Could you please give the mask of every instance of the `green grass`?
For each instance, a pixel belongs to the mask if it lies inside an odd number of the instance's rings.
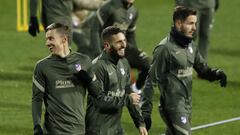
[[[37,38],[33,38],[24,32],[16,32],[16,5],[15,1],[6,0],[2,0],[0,10],[1,14],[0,29],[0,37],[1,41],[0,58],[1,58],[0,67],[0,135],[32,135],[31,104],[31,78],[34,65],[36,61],[46,56],[49,53],[44,44],[44,33],[41,33]],[[194,75],[193,92],[193,104],[192,125],[196,126],[240,116],[240,78],[240,65],[239,61],[240,55],[240,50],[239,46],[240,42],[239,25],[240,21],[239,16],[238,7],[240,3],[238,0],[232,0],[231,2],[225,1],[221,1],[220,9],[215,15],[215,20],[214,27],[211,34],[211,43],[209,53],[209,65],[213,67],[221,67],[228,74],[228,87],[224,89],[220,88],[217,82],[211,83],[197,79]],[[140,14],[137,29],[137,40],[139,47],[146,51],[150,56],[155,45],[169,32],[171,24],[171,18],[172,10],[174,5],[173,1],[163,0],[139,1],[135,2],[139,10]],[[193,135],[240,135],[240,121],[238,121],[204,129],[195,131],[194,130]],[[165,127],[159,115],[157,108],[159,100],[159,93],[156,88],[154,99],[154,108],[152,116],[153,122],[152,128],[149,135],[158,135],[164,132]],[[124,110],[122,122],[127,134],[128,135],[135,135],[139,132],[135,128],[126,110]]]

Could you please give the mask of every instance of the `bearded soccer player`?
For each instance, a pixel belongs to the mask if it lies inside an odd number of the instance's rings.
[[[106,106],[121,106],[129,104],[135,104],[139,102],[140,97],[136,92],[122,97],[109,98],[104,92],[100,90],[100,85],[94,76],[92,69],[91,61],[89,57],[81,54],[70,51],[68,42],[70,33],[69,27],[60,23],[54,23],[46,28],[46,46],[48,47],[51,54],[37,63],[34,70],[32,92],[32,113],[34,128],[34,135],[85,135],[85,112],[84,101],[86,95],[86,91],[99,102]],[[45,109],[43,131],[41,124],[42,102],[44,101]]]
[[[160,103],[159,110],[162,118],[167,126],[166,135],[191,135],[191,123],[192,101],[192,75],[193,69],[197,72],[198,76],[202,78],[211,81],[219,80],[221,87],[226,87],[227,83],[227,76],[222,70],[218,69],[214,69],[210,68],[202,57],[196,46],[193,41],[193,35],[196,30],[197,17],[197,13],[195,9],[180,6],[175,8],[173,15],[173,26],[170,33],[159,44],[153,51],[153,60],[152,65],[150,69],[148,78],[143,91],[144,99],[142,108],[143,116],[149,119],[151,117],[152,105],[152,101],[153,91],[152,82],[156,83],[160,91]],[[147,123],[145,124],[151,125],[151,123]]]
[[[219,0],[174,0],[176,1],[176,5],[188,7],[196,9],[198,13],[197,16],[199,21],[197,23],[197,28],[195,36],[198,40],[198,46],[200,54],[201,54],[206,61],[207,61],[208,57],[207,58],[208,54],[209,42],[210,34],[213,24],[214,12],[216,12],[218,10],[219,6]]]
[[[94,66],[93,70],[95,73],[98,81],[100,82],[102,91],[104,91],[108,96],[113,98],[120,97],[120,98],[133,92],[130,87],[130,67],[127,60],[124,58],[125,54],[125,50],[127,45],[125,36],[123,32],[118,27],[111,26],[104,29],[102,33],[102,37],[104,42],[104,49],[103,53],[99,55],[96,59],[93,60]],[[86,118],[86,135],[125,135],[121,125],[121,117],[123,109],[123,106],[107,106],[102,104],[102,102],[97,102],[92,96],[88,96],[88,104]],[[138,128],[141,135],[147,135],[147,131],[145,127],[144,120],[138,107],[138,103],[134,105],[128,103],[127,107],[135,124],[136,128]]]

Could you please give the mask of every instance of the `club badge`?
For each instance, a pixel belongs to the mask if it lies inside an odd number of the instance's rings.
[[[122,68],[120,68],[120,71],[123,76],[125,74],[125,70]]]
[[[79,71],[81,70],[81,65],[79,64],[75,64],[75,68],[78,72]]]
[[[193,53],[193,50],[191,46],[188,47],[190,53]]]
[[[181,117],[181,122],[185,124],[187,123],[187,118],[184,116]]]
[[[133,18],[133,14],[131,12],[129,15],[129,19],[132,20]]]

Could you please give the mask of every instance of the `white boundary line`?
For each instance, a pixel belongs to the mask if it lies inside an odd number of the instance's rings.
[[[191,128],[192,131],[201,129],[214,126],[219,125],[226,123],[227,123],[240,120],[240,117],[237,117],[229,119],[216,122],[211,123],[198,126]],[[164,135],[166,134],[162,134],[160,135]]]
[[[192,131],[200,129],[209,127],[218,125],[231,122],[240,120],[240,117],[235,117],[237,118],[233,118],[229,119],[216,122],[208,124],[198,126],[191,128]]]

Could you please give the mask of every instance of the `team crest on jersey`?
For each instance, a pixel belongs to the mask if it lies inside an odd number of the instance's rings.
[[[193,53],[193,50],[191,46],[188,47],[190,53]]]
[[[78,72],[79,71],[81,70],[81,65],[79,64],[75,64],[75,68]]]
[[[181,122],[185,124],[187,123],[187,118],[184,116],[181,117]]]
[[[129,15],[129,19],[132,20],[133,18],[133,14],[131,12]]]
[[[125,70],[122,68],[120,68],[120,71],[123,76],[125,74]]]

